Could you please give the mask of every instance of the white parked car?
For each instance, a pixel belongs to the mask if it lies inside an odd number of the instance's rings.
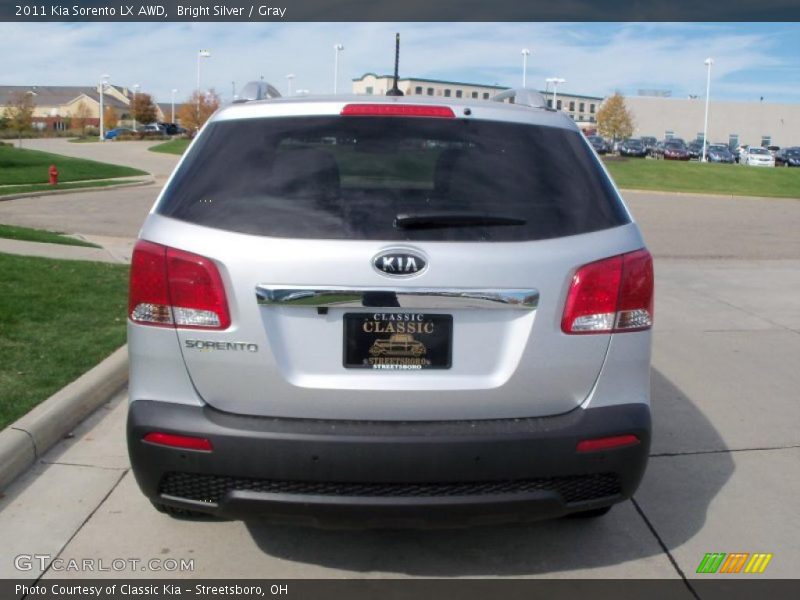
[[[775,167],[775,161],[774,157],[767,148],[759,147],[751,147],[743,151],[741,159],[741,164],[752,166],[758,166]]]

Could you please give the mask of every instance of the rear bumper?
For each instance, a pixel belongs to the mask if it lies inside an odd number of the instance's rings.
[[[574,410],[567,414],[546,418],[432,422],[369,422],[266,418],[233,415],[213,409],[138,399],[131,404],[128,419],[128,446],[135,477],[144,494],[153,501],[228,518],[255,518],[325,526],[458,526],[549,518],[614,504],[630,497],[640,483],[647,461],[650,442],[650,410],[644,403]],[[170,448],[142,441],[146,434],[154,431],[207,438],[214,448],[209,452]],[[580,440],[633,433],[641,440],[638,445],[589,453],[575,452]]]

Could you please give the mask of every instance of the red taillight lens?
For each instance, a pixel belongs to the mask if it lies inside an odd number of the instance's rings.
[[[143,437],[143,441],[163,446],[185,449],[212,452],[212,447],[211,443],[208,439],[203,438],[156,432],[150,432]]]
[[[614,436],[584,440],[578,443],[576,449],[577,452],[590,452],[606,450],[617,448],[630,446],[639,444],[639,440],[637,436],[629,434],[625,435]]]
[[[197,329],[227,329],[230,325],[230,317],[223,284],[217,268],[208,258],[145,241],[138,241],[134,249],[131,271],[129,301],[129,317],[136,323],[160,326],[173,326]]]
[[[442,106],[410,105],[396,104],[349,104],[344,106],[341,112],[341,116],[393,116],[416,117],[455,118],[455,115],[450,107]]]
[[[651,328],[653,321],[653,290],[654,284],[652,258],[646,249],[612,257],[585,265],[575,273],[567,298],[561,324],[562,332],[570,334],[592,334],[641,330]]]

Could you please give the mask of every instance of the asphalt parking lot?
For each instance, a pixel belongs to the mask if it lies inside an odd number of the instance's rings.
[[[116,396],[10,487],[0,499],[0,577],[21,577],[33,581],[43,574],[37,564],[29,571],[16,570],[13,557],[22,554],[47,554],[67,559],[194,559],[194,571],[168,573],[175,577],[287,578],[504,576],[574,578],[701,578],[694,572],[706,552],[767,552],[775,555],[764,574],[753,577],[792,578],[800,555],[800,522],[795,515],[800,488],[800,404],[797,400],[800,387],[800,201],[629,192],[625,196],[655,256],[657,281],[652,386],[655,431],[650,464],[643,483],[633,500],[617,506],[605,518],[589,521],[568,519],[527,525],[448,531],[327,531],[238,522],[176,520],[156,512],[139,492],[129,469],[124,441],[125,393]],[[51,228],[130,243],[155,197],[157,186],[34,199],[0,202],[0,222]],[[113,576],[148,577],[165,575],[136,569],[119,572],[84,573],[47,571],[43,577]],[[177,157],[158,157],[166,172]],[[132,152],[120,144],[107,148],[107,152]]]

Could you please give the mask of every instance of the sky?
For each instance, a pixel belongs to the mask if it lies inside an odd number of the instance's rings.
[[[322,94],[333,92],[334,43],[344,44],[339,63],[339,92],[351,90],[351,80],[367,72],[392,73],[395,31],[401,32],[400,76],[519,86],[522,79],[522,48],[530,48],[527,76],[529,86],[544,88],[547,76],[567,79],[558,89],[568,93],[604,96],[616,91],[635,96],[640,89],[670,90],[673,97],[705,96],[707,56],[713,58],[711,99],[800,103],[800,23],[309,23],[0,23],[0,56],[4,56],[0,85],[91,85],[108,73],[112,84],[130,87],[137,83],[160,102],[170,102],[172,89],[178,88],[177,101],[185,100],[196,87],[197,50],[208,49],[212,56],[202,61],[201,88],[214,87],[227,102],[246,82],[263,78],[285,93],[288,85],[286,74],[294,74],[293,88]]]

